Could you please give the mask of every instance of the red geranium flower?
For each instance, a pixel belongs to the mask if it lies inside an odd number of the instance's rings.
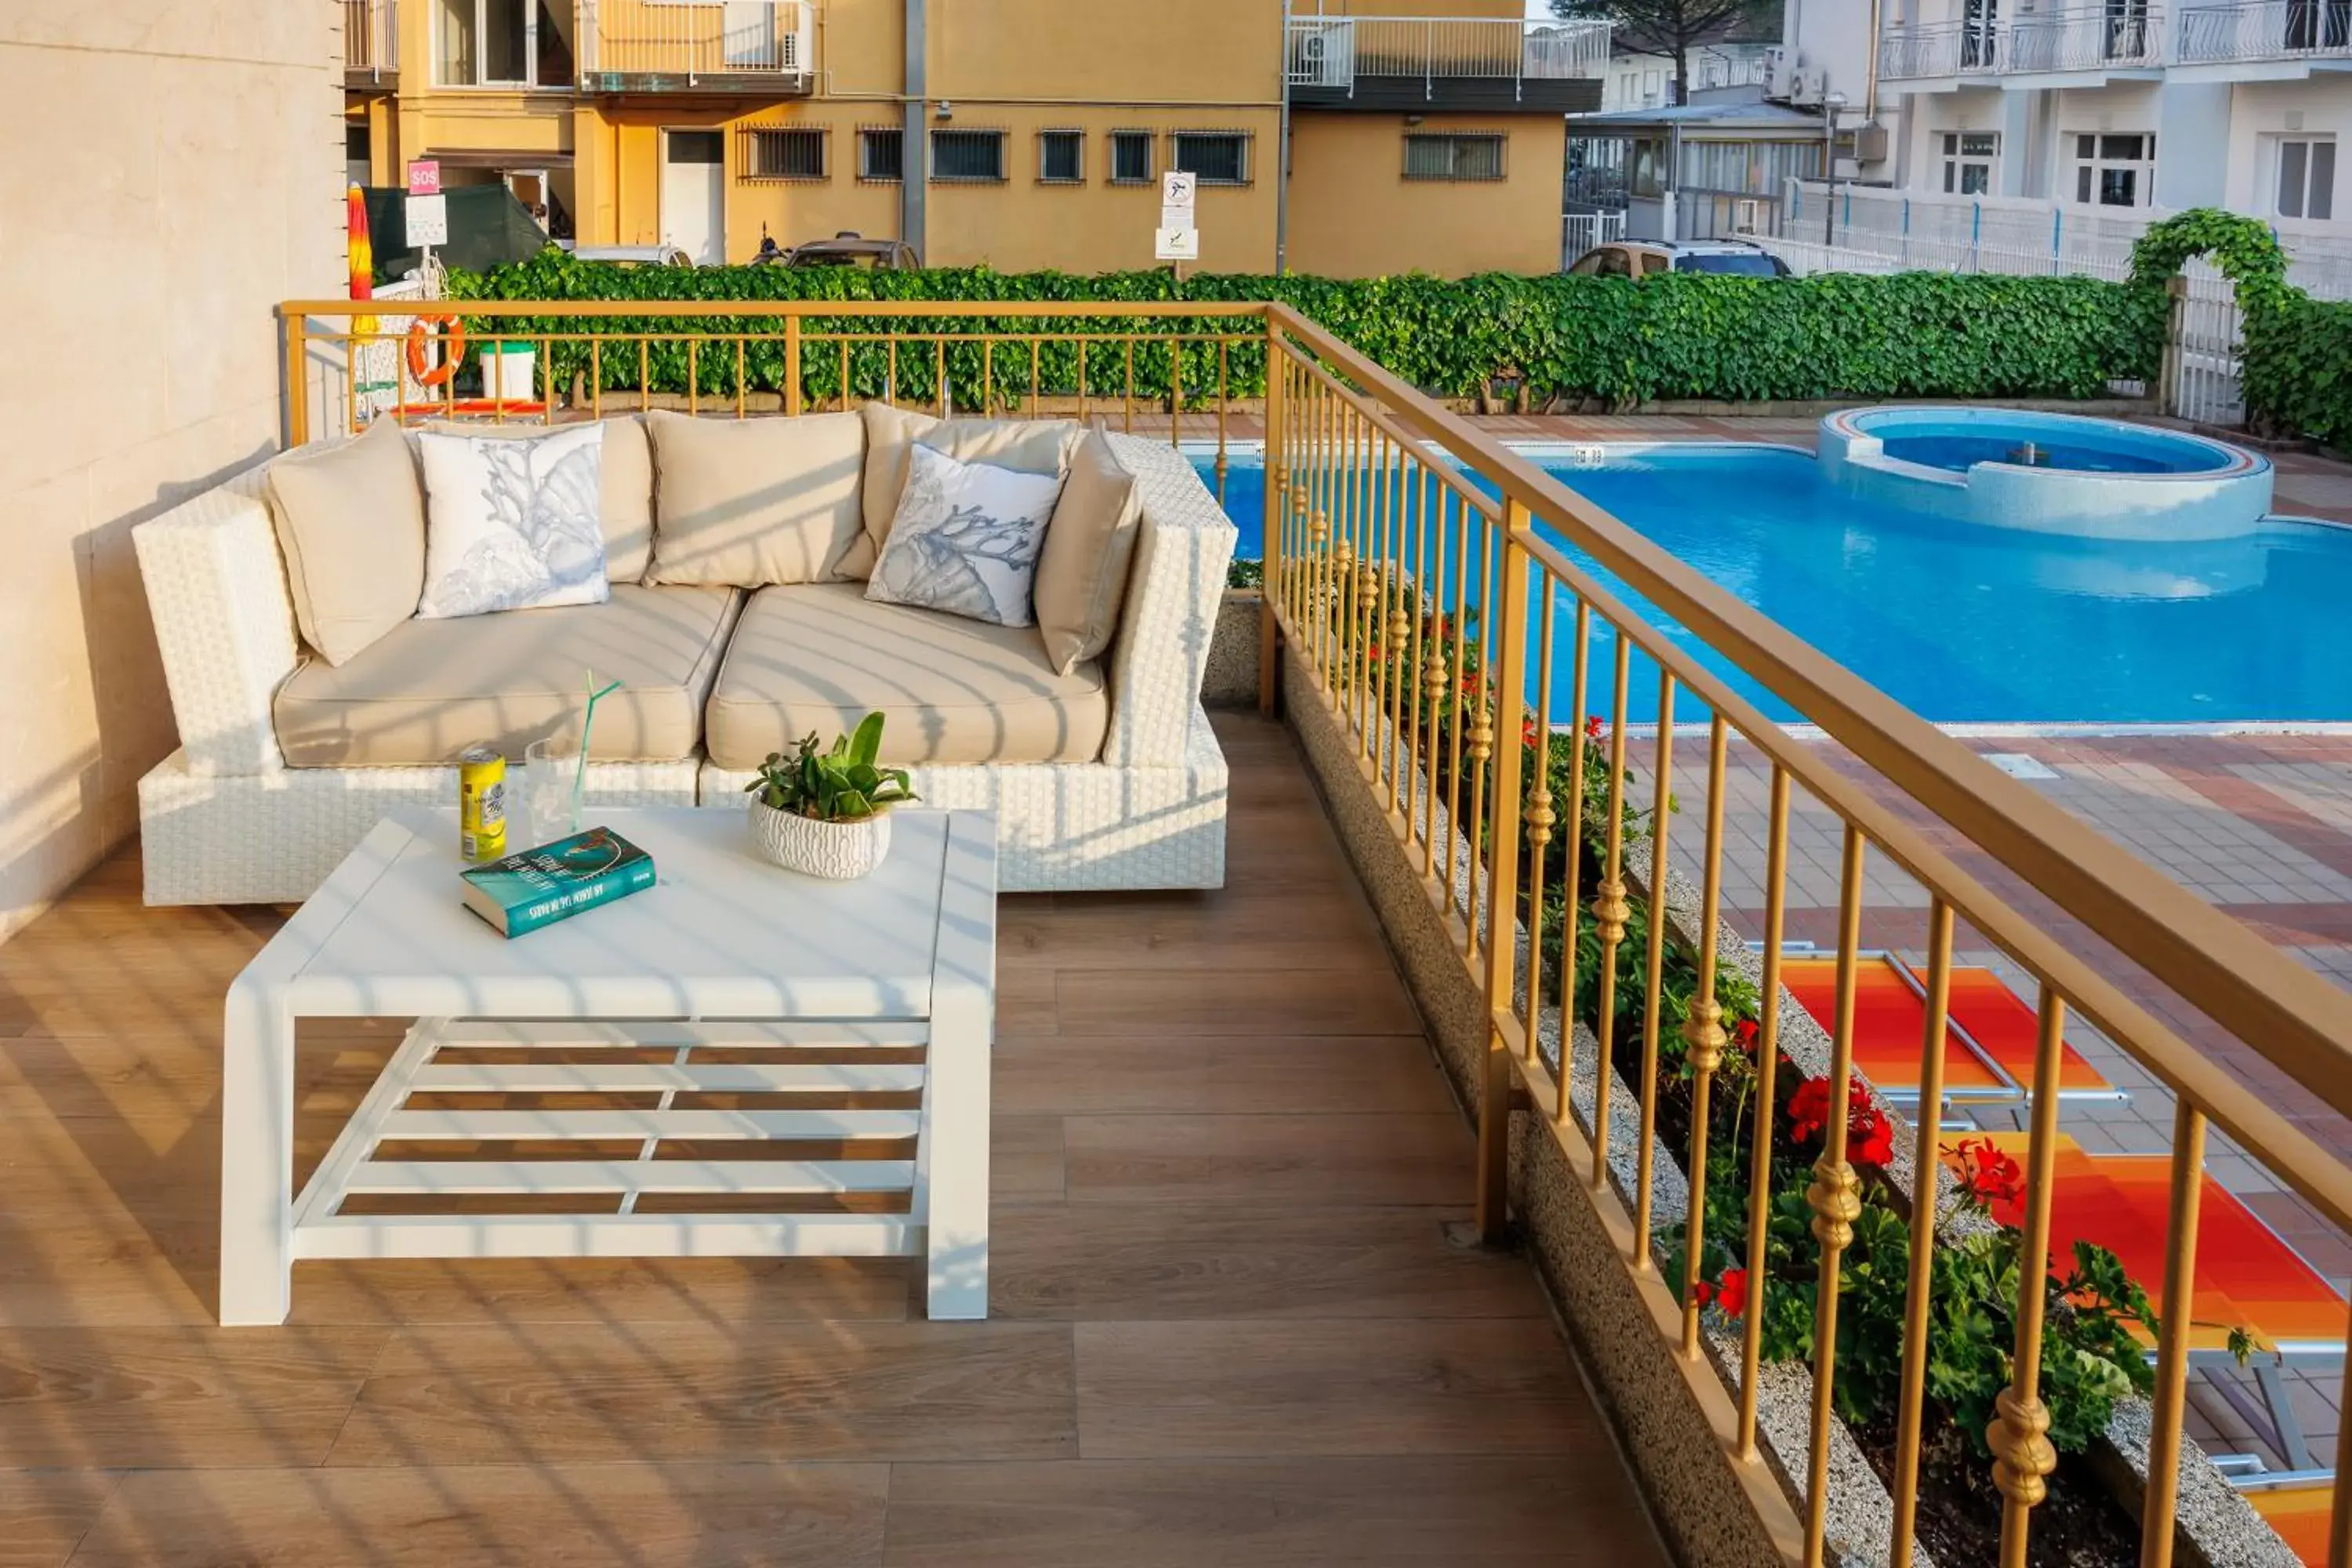
[[[1378,643],[1369,644],[1367,649],[1367,655],[1369,662],[1376,664],[1381,660],[1382,655],[1381,648]]]
[[[1695,1304],[1703,1308],[1716,1296],[1716,1287],[1703,1279],[1693,1281],[1691,1288],[1691,1298]]]
[[[1893,1151],[1892,1125],[1875,1110],[1861,1083],[1849,1082],[1846,1110],[1849,1159],[1880,1166],[1891,1161]],[[1791,1097],[1789,1109],[1792,1136],[1801,1141],[1824,1136],[1829,1117],[1830,1089],[1826,1077],[1805,1079]]]
[[[1988,1139],[1963,1141],[1951,1151],[1948,1160],[1968,1196],[1987,1207],[1996,1203],[2015,1203],[2022,1192],[2022,1171],[2017,1162]]]
[[[1603,722],[1598,716],[1589,717],[1585,731],[1587,738],[1597,741],[1604,737],[1605,730]]]
[[[1735,1023],[1732,1033],[1735,1042],[1744,1050],[1752,1054],[1759,1038],[1760,1031],[1758,1022],[1752,1019],[1740,1019]]]
[[[1727,1317],[1736,1319],[1743,1317],[1748,1302],[1748,1276],[1746,1268],[1731,1268],[1723,1273],[1716,1288],[1716,1303]]]
[[[1524,718],[1522,734],[1523,745],[1532,748],[1538,745],[1540,732],[1538,723],[1533,716]]]

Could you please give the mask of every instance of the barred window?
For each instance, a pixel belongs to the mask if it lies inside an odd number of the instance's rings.
[[[1049,130],[1038,132],[1039,163],[1038,178],[1041,183],[1066,184],[1082,183],[1084,176],[1084,132],[1075,130]]]
[[[1505,137],[1502,133],[1480,132],[1476,133],[1409,133],[1404,136],[1403,177],[1408,180],[1449,181],[1499,181],[1505,177],[1504,165]]]
[[[857,178],[864,182],[895,183],[903,180],[904,136],[902,129],[892,127],[864,127],[858,131],[859,160]]]
[[[1249,184],[1249,133],[1236,132],[1178,132],[1171,134],[1171,166],[1177,171],[1193,174],[1201,184],[1238,185]]]
[[[1149,183],[1154,177],[1153,160],[1153,133],[1147,131],[1122,130],[1109,132],[1110,173],[1111,184],[1129,184]]]
[[[744,133],[744,155],[740,162],[741,178],[752,181],[822,181],[829,177],[829,136],[823,127],[747,127]]]
[[[932,180],[941,182],[1002,183],[1006,177],[1005,149],[1006,132],[1001,130],[936,129],[931,132]]]

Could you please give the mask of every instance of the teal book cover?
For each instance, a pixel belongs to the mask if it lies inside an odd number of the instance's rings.
[[[464,903],[509,939],[655,885],[655,864],[648,854],[608,828],[591,828],[544,846],[524,850],[461,872]]]

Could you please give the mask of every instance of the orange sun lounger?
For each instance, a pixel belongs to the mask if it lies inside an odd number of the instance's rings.
[[[2283,1363],[2338,1364],[2344,1352],[2347,1304],[2329,1282],[2210,1172],[2202,1176],[2190,1334],[2192,1362],[2213,1368],[2235,1363],[2227,1348],[2231,1329],[2245,1327],[2275,1354],[2257,1354],[2251,1363],[2291,1468],[2306,1469],[2313,1461],[2278,1372]],[[2165,1155],[2092,1155],[2062,1133],[2054,1157],[2051,1251],[2060,1268],[2068,1265],[2075,1239],[2107,1247],[2146,1290],[2159,1317],[2168,1310],[2163,1294],[2169,1196],[2169,1158]],[[1938,1143],[1947,1154],[1962,1141],[1990,1140],[2023,1164],[2027,1162],[2028,1135],[2015,1132],[1946,1133]],[[1991,1205],[1994,1217],[2009,1225],[2024,1224],[2022,1198]]]
[[[1949,989],[1944,1099],[1950,1105],[2015,1104],[2026,1099],[2032,1077],[2037,1023],[2035,1015],[1990,970],[1956,967]],[[1859,954],[1855,991],[1854,1066],[1882,1094],[1897,1102],[1916,1102],[1921,1090],[1920,1057],[1926,1025],[1925,975],[1882,952]],[[1810,953],[1783,958],[1781,984],[1824,1030],[1831,1030],[1835,1015],[1836,958]],[[2080,1097],[2120,1098],[2120,1092],[2072,1047],[2063,1047],[2058,1088],[2062,1099]]]
[[[2308,1568],[2324,1568],[2328,1560],[2332,1493],[2329,1486],[2282,1488],[2246,1493],[2246,1500]]]

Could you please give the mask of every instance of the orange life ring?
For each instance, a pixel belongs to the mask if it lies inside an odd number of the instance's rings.
[[[421,387],[431,388],[449,382],[462,360],[467,340],[462,322],[453,313],[421,316],[413,321],[406,335],[406,363],[412,379]],[[445,352],[441,363],[429,369],[425,361],[429,329],[436,324],[446,329],[441,339]]]

